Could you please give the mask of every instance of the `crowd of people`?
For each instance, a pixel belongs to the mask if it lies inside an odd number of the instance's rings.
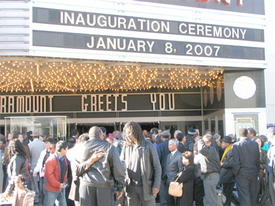
[[[218,134],[212,135],[210,130],[201,135],[199,129],[189,128],[186,135],[177,129],[172,135],[169,131],[163,131],[157,128],[153,128],[149,131],[141,129],[138,123],[131,121],[126,123],[122,131],[117,131],[107,134],[105,127],[92,126],[88,133],[79,134],[77,130],[72,131],[72,137],[67,141],[57,141],[50,136],[42,137],[38,130],[30,132],[26,136],[16,131],[8,134],[7,138],[0,134],[0,154],[2,158],[0,170],[0,191],[5,199],[12,199],[13,205],[31,205],[39,202],[46,206],[60,205],[103,206],[155,206],[157,201],[162,206],[187,206],[198,205],[217,206],[221,204],[217,191],[221,190],[225,198],[222,204],[228,206],[232,204],[244,206],[275,205],[274,171],[275,141],[275,128],[268,128],[266,135],[258,136],[253,128],[240,128],[237,140],[233,134],[222,137]],[[181,197],[175,197],[169,194],[169,184],[175,181],[183,184],[183,193]],[[238,195],[233,192],[235,187]]]

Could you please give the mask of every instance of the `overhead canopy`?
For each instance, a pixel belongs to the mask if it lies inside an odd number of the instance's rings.
[[[99,91],[109,90],[120,91],[142,90],[154,88],[158,88],[179,89],[206,86],[211,86],[214,79],[222,79],[223,68],[215,67],[190,66],[180,65],[155,64],[120,62],[99,61],[70,59],[44,58],[26,57],[2,57],[0,60],[0,92],[56,92],[67,91],[76,92]]]

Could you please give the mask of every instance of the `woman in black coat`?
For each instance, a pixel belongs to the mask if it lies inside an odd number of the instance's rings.
[[[179,183],[183,183],[183,193],[182,197],[177,198],[176,205],[179,206],[192,206],[193,204],[193,198],[194,178],[194,172],[195,166],[193,162],[193,153],[189,151],[187,151],[182,154],[182,161],[184,165],[183,171],[182,172],[178,180]]]

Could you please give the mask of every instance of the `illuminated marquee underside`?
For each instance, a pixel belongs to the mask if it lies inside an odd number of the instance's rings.
[[[73,92],[102,91],[108,90],[119,91],[146,90],[145,89],[157,88],[178,89],[206,86],[211,86],[213,80],[222,79],[223,69],[216,67],[204,67],[176,65],[150,64],[144,64],[121,62],[93,61],[81,60],[46,58],[10,57],[2,57],[0,60],[0,92],[60,92],[64,91]]]

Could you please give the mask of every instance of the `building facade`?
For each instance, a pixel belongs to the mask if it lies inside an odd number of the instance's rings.
[[[0,60],[0,124],[5,133],[17,129],[24,132],[36,127],[41,128],[42,133],[51,133],[55,136],[68,136],[72,127],[84,132],[92,125],[106,126],[108,130],[121,129],[128,120],[138,121],[145,130],[154,126],[172,131],[179,129],[185,132],[190,127],[199,128],[203,133],[206,129],[223,134],[235,133],[241,127],[253,127],[262,134],[266,128],[266,114],[264,70],[267,66],[265,55],[265,14],[264,1],[230,0],[179,0],[167,1],[163,0],[117,1],[108,0],[46,1],[36,0],[32,1],[1,1],[0,20],[0,45],[1,49]],[[50,116],[64,116],[67,128],[61,133],[49,128],[52,123],[44,124],[35,119]],[[29,117],[30,122],[26,125],[20,124],[20,118]]]

